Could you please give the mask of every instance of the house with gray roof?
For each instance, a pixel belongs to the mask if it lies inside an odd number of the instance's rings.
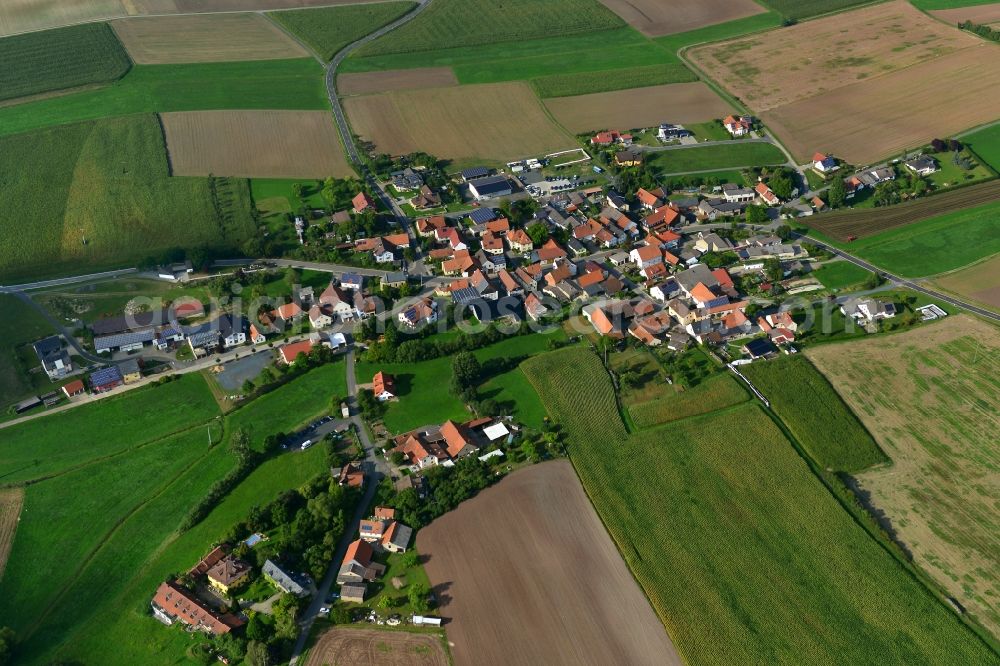
[[[262,569],[262,572],[267,580],[274,584],[277,588],[283,592],[295,595],[297,597],[305,597],[310,593],[308,580],[304,575],[291,573],[283,568],[272,560],[267,559]]]

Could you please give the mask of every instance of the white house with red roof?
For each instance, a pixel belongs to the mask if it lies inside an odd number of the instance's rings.
[[[722,122],[724,127],[732,136],[737,137],[744,136],[750,133],[752,129],[752,124],[749,118],[745,116],[740,116],[728,115]]]
[[[778,198],[767,184],[760,180],[755,187],[755,191],[762,202],[766,205],[775,206],[781,203],[780,199]]]

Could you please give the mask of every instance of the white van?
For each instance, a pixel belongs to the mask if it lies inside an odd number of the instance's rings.
[[[313,443],[312,440],[307,440],[301,444],[301,450],[305,450],[309,448]]]

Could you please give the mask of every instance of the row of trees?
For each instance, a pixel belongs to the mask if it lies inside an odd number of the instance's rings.
[[[958,24],[958,28],[972,32],[986,39],[994,41],[1000,41],[1000,30],[996,30],[986,25],[977,24],[967,20]]]
[[[416,529],[421,528],[440,516],[455,508],[463,501],[472,497],[493,483],[498,479],[488,464],[479,460],[474,456],[469,456],[458,461],[453,468],[434,467],[424,472],[430,491],[428,498],[421,500],[414,489],[408,489],[399,493],[390,503],[397,511],[400,521]]]

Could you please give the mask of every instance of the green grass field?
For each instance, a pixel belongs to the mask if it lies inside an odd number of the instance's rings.
[[[812,272],[811,276],[820,281],[827,289],[840,290],[861,285],[871,276],[870,272],[848,261],[833,261],[825,264]]]
[[[120,459],[122,454],[185,430],[193,423],[204,423],[219,415],[219,410],[203,378],[195,374],[188,374],[163,386],[138,388],[114,397],[105,398],[93,404],[64,411],[0,430],[0,483],[11,484],[42,478],[105,458]]]
[[[19,655],[27,663],[48,663],[56,651],[65,650],[86,663],[177,663],[188,640],[184,632],[168,630],[148,617],[148,599],[165,575],[188,567],[251,508],[325,470],[324,448],[282,454],[262,464],[201,522],[181,536],[175,531],[190,507],[234,464],[222,436],[240,427],[251,429],[255,440],[278,430],[289,430],[326,412],[330,406],[329,391],[346,387],[343,362],[318,367],[216,421],[218,410],[201,375],[190,374],[161,388],[141,389],[0,432],[5,467],[15,465],[15,446],[23,458],[48,454],[55,462],[42,466],[29,459],[30,476],[20,469],[2,478],[8,482],[39,477],[44,472],[52,477],[28,486],[25,508],[0,593],[0,621],[16,627],[24,644]],[[115,635],[117,648],[112,656],[107,649],[107,634],[89,643],[97,631],[119,632],[111,619],[127,628]],[[214,446],[209,448],[209,428]]]
[[[616,414],[613,389],[596,355],[583,348],[540,355],[523,366],[555,420],[566,428],[570,456],[592,501],[684,659],[705,664],[766,663],[991,663],[996,655],[876,543],[835,500],[757,404],[686,420],[628,437]],[[650,524],[670,525],[669,529],[649,529]]]
[[[33,374],[28,374],[37,362],[37,357],[29,368],[20,359],[18,350],[24,345],[53,332],[47,321],[34,309],[10,294],[0,294],[0,310],[6,314],[0,321],[0,396],[4,396],[0,405],[0,410],[5,410],[8,405],[17,402],[31,393],[35,384],[32,380]]]
[[[882,269],[907,277],[918,277],[937,274],[957,269],[1000,252],[1000,201],[945,214],[854,241],[848,244],[838,244]]]
[[[911,0],[911,3],[919,9],[928,10],[949,9],[986,4],[992,4],[997,0]]]
[[[388,431],[398,434],[427,424],[438,424],[449,419],[457,421],[467,420],[473,416],[449,390],[452,374],[452,360],[450,356],[416,363],[394,364],[378,364],[362,361],[356,362],[355,371],[357,384],[370,384],[375,373],[382,371],[395,377],[398,399],[388,404],[383,421]],[[544,418],[545,409],[517,366],[505,372],[491,376],[480,388],[481,398],[493,398],[526,425],[538,427]],[[558,329],[552,332],[511,337],[474,352],[482,365],[487,365],[490,360],[526,358],[545,351],[550,340],[565,340],[565,332]]]
[[[750,394],[734,379],[727,374],[714,377],[688,390],[630,406],[628,409],[634,424],[639,428],[646,428],[734,406],[750,399]]]
[[[766,362],[757,362],[743,368],[743,372],[770,401],[774,410],[820,467],[855,473],[877,464],[889,462],[887,458],[870,435],[828,382],[805,357],[797,355]]]
[[[647,163],[652,165],[663,173],[685,173],[694,171],[731,169],[758,166],[783,164],[787,159],[776,146],[766,143],[750,143],[735,141],[728,144],[719,144],[658,152],[647,158]]]
[[[538,95],[543,98],[547,98],[610,91],[672,83],[695,81],[697,77],[681,63],[669,63],[640,66],[603,71],[591,71],[568,74],[556,74],[535,78],[531,81]]]
[[[776,11],[770,11],[744,18],[705,27],[694,30],[656,38],[654,41],[671,53],[675,54],[682,49],[699,44],[728,39],[780,26],[782,22],[781,16]]]
[[[4,65],[0,70],[0,101],[88,85],[107,83],[118,80],[128,72],[132,62],[108,23],[93,23],[9,37],[0,40],[0,60]]]
[[[516,42],[553,36],[591,32],[623,25],[622,20],[595,0],[550,0],[544,3],[533,0],[509,0],[503,3],[497,3],[490,0],[436,0],[414,20],[388,35],[360,49],[360,55],[374,55],[432,50],[443,44],[466,46],[500,42]]]
[[[253,232],[250,215],[249,190],[245,180],[216,178],[214,192],[209,178],[169,177],[166,149],[159,123],[155,115],[137,115],[76,124],[0,138],[0,182],[4,183],[6,205],[0,211],[0,279],[38,278],[63,272],[79,273],[82,264],[89,272],[109,267],[121,267],[172,248],[213,247],[219,249],[237,249]]]
[[[280,24],[304,42],[327,61],[332,60],[335,54],[349,44],[404,15],[417,5],[411,2],[383,2],[385,3],[339,6],[290,11],[272,12],[267,15]]]
[[[788,18],[799,20],[827,13],[850,8],[857,5],[869,4],[871,0],[762,0],[761,4],[764,4]]]
[[[962,137],[961,141],[969,147],[987,164],[995,171],[1000,171],[1000,123]]]
[[[141,113],[219,109],[277,109],[322,110],[330,108],[324,87],[322,66],[312,58],[285,60],[169,65],[136,65],[124,78],[98,90],[87,91],[0,108],[0,135],[79,121]]]

